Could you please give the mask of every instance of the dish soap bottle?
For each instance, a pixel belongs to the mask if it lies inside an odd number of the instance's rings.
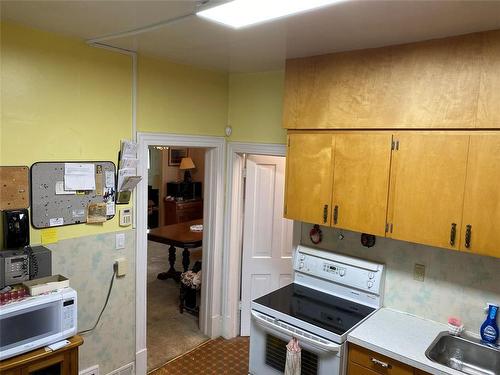
[[[482,325],[480,331],[481,337],[484,342],[490,344],[496,345],[499,335],[499,329],[496,321],[499,305],[495,304],[488,303],[488,315],[485,321]]]

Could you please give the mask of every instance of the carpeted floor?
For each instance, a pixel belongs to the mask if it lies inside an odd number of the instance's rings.
[[[179,284],[173,280],[157,280],[157,274],[168,269],[168,246],[148,240],[147,311],[147,337],[148,359],[148,371],[161,367],[168,361],[196,347],[209,339],[199,331],[198,318],[188,313],[180,314],[178,309],[179,297]],[[191,267],[196,260],[201,260],[202,249],[193,249],[191,253]],[[177,249],[176,270],[182,270],[182,249]]]
[[[249,337],[238,337],[230,340],[220,338],[206,342],[192,351],[181,356],[169,362],[164,366],[152,372],[148,375],[182,375],[191,374],[214,375],[248,375],[248,361]]]

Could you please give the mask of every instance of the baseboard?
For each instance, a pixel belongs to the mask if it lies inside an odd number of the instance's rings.
[[[216,338],[221,336],[222,332],[222,316],[220,315],[216,315],[212,317],[211,322],[211,331],[209,335],[212,339]]]
[[[114,370],[107,374],[108,375],[134,375],[135,373],[135,369],[134,362],[132,362],[130,363],[125,365],[115,370]]]
[[[147,373],[147,349],[145,348],[136,352],[135,371],[135,375],[146,375]]]

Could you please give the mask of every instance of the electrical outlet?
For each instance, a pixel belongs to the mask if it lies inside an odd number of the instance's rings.
[[[126,275],[128,268],[128,262],[126,258],[118,258],[120,259],[116,259],[115,262],[116,276],[120,277]]]
[[[418,281],[423,282],[425,278],[425,265],[419,264],[415,264],[414,269],[414,280]]]
[[[126,248],[125,247],[125,233],[117,233],[116,236],[116,240],[115,247],[117,250]]]

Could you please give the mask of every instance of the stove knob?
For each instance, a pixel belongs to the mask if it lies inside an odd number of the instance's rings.
[[[299,267],[299,269],[302,269],[304,267],[304,263],[302,262],[300,262]]]
[[[367,284],[367,286],[369,289],[373,287],[374,283],[372,281],[368,281]]]
[[[370,272],[368,275],[369,279],[373,279],[375,276],[373,272]]]
[[[345,269],[340,269],[339,272],[339,274],[342,278],[345,274]]]
[[[301,262],[302,261],[305,260],[305,255],[302,254],[300,257]]]

